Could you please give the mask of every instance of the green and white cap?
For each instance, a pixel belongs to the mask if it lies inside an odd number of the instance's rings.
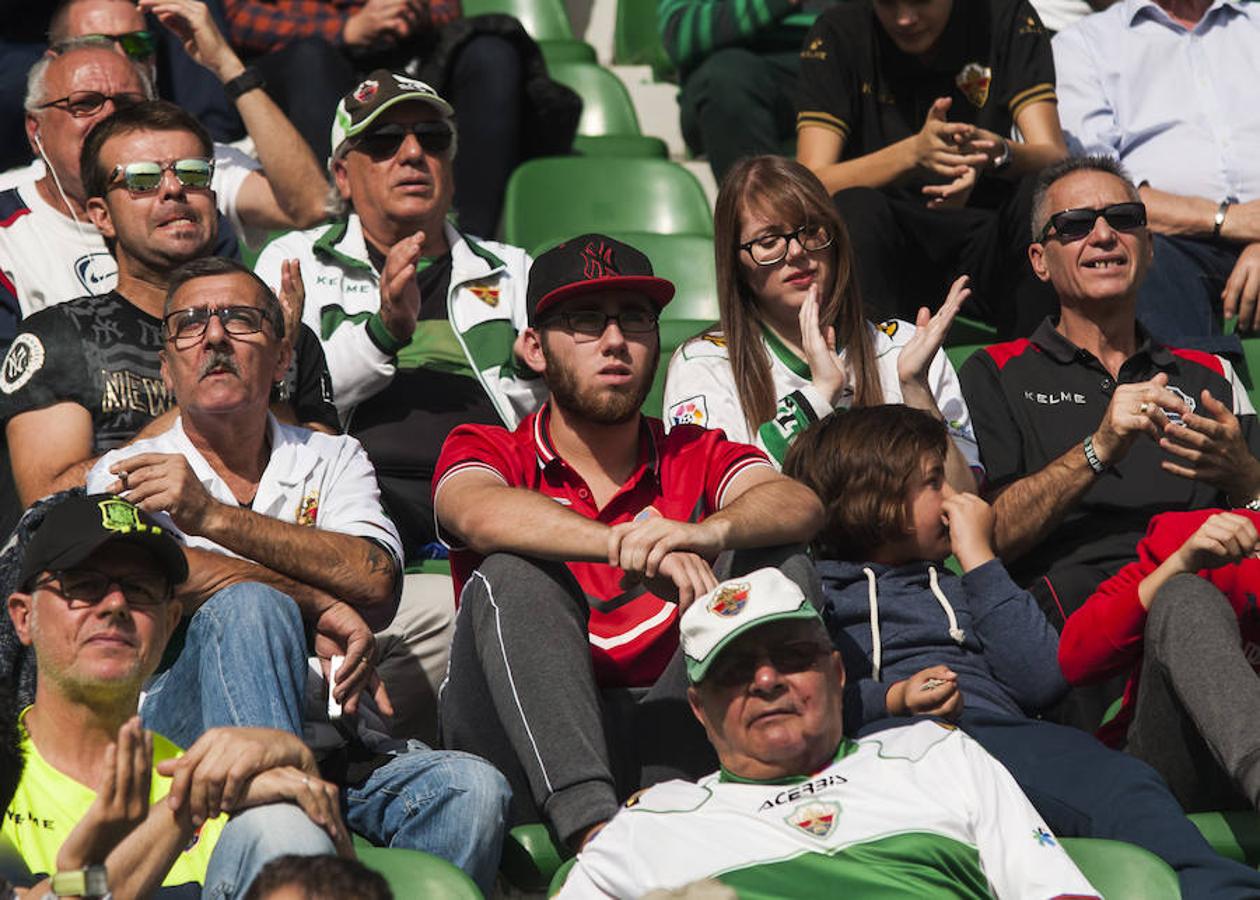
[[[427,83],[386,69],[378,69],[372,72],[339,102],[335,113],[330,144],[333,160],[339,156],[346,141],[368,130],[379,116],[391,107],[404,102],[422,102],[434,108],[445,118],[453,117],[453,107]]]
[[[777,569],[768,567],[757,570],[747,575],[722,582],[709,592],[695,600],[680,619],[681,640],[689,679],[693,684],[702,681],[713,662],[736,638],[753,628],[777,621],[793,619],[822,621],[820,616],[796,583]]]

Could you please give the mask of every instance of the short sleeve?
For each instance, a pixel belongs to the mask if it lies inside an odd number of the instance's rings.
[[[467,471],[483,471],[502,480],[505,485],[518,486],[524,482],[523,476],[509,451],[510,435],[505,429],[495,426],[473,425],[460,425],[451,431],[444,443],[434,470],[432,482],[435,533],[440,541],[452,550],[464,549],[443,528],[437,514],[437,500],[446,480],[452,476]]]
[[[1026,474],[1022,437],[1017,425],[1012,416],[995,365],[987,352],[982,350],[975,353],[964,364],[960,373],[960,382],[979,446],[980,456],[986,475],[986,485],[989,490],[1001,487]]]
[[[837,15],[853,20],[853,11],[842,7],[836,7],[819,17],[811,28],[801,49],[797,99],[797,129],[808,126],[822,127],[839,134],[847,145],[856,127],[855,116],[859,107],[853,89],[855,82],[852,55],[841,38],[842,30],[837,21]],[[867,7],[863,6],[855,12],[864,12]]]
[[[399,567],[403,565],[403,551],[397,529],[383,509],[375,471],[366,452],[356,439],[346,436],[329,439],[323,436],[312,436],[317,440],[335,440],[342,448],[334,464],[337,470],[319,498],[318,526],[323,529],[370,539],[389,549]]]
[[[1003,4],[1006,32],[999,37],[1005,41],[1001,62],[1006,73],[1002,80],[1005,90],[1000,99],[1007,108],[1013,122],[1024,109],[1035,103],[1055,100],[1055,71],[1053,54],[1049,36],[1036,12],[1028,2]]]
[[[295,347],[294,369],[289,390],[290,400],[298,422],[302,424],[317,423],[337,432],[342,430],[334,400],[331,376],[328,369],[322,345],[317,335],[306,325],[302,323]]]
[[[212,184],[218,209],[231,224],[247,245],[258,249],[266,239],[266,230],[249,229],[240,219],[238,209],[238,196],[247,178],[254,172],[262,169],[261,163],[232,146],[216,143],[214,147],[215,170]]]
[[[709,515],[725,506],[727,489],[738,476],[748,469],[759,466],[773,467],[766,455],[755,446],[729,441],[721,431],[705,431],[693,426],[679,426],[679,429],[698,432],[695,439],[702,442],[700,447],[693,448],[692,452],[702,452],[705,458],[704,504]]]
[[[70,400],[91,409],[89,394],[90,383],[78,330],[58,306],[38,312],[26,319],[0,365],[0,423],[7,423],[14,415]]]

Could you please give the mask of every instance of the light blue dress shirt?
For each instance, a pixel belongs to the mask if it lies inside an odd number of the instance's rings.
[[[1260,3],[1217,0],[1191,31],[1176,22],[1151,0],[1126,0],[1079,21],[1053,38],[1060,120],[1072,154],[1101,153],[1119,158],[1137,182],[1148,181],[1152,187],[1182,195],[1244,203],[1260,196]]]

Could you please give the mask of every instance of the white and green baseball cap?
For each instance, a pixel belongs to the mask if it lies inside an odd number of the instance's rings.
[[[436,90],[426,83],[402,74],[392,72],[386,69],[378,69],[372,72],[339,102],[335,113],[330,144],[333,160],[338,157],[346,141],[368,130],[379,116],[393,106],[406,102],[422,102],[434,108],[445,118],[453,117],[453,107],[438,94]]]
[[[680,626],[682,643],[689,680],[694,684],[702,681],[713,662],[734,640],[747,631],[773,622],[792,619],[822,621],[820,616],[798,585],[776,568],[767,567],[738,578],[729,579],[695,600],[682,616]]]

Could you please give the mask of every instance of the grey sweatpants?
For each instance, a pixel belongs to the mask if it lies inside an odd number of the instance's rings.
[[[1242,652],[1237,618],[1227,598],[1211,583],[1195,575],[1184,574],[1172,578],[1154,597],[1145,628],[1144,653],[1137,699],[1125,749],[1157,769],[1187,812],[1254,807],[1260,810],[1260,679]]]
[[[695,779],[717,768],[716,757],[687,702],[685,666],[679,650],[655,684],[648,688],[600,691],[594,679],[587,629],[588,608],[582,590],[564,564],[500,553],[489,556],[464,586],[439,707],[443,746],[480,755],[501,769],[513,788],[511,823],[547,822],[560,840],[567,842],[593,825],[609,819],[632,791],[671,778]],[[797,582],[817,606],[821,593],[813,566],[798,547],[724,554],[716,568],[720,579],[775,564]]]

